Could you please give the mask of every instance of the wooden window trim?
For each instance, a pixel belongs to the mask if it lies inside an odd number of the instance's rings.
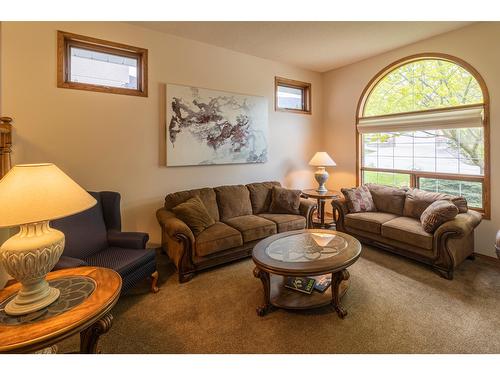
[[[453,180],[475,182],[481,182],[483,189],[483,208],[473,207],[469,207],[469,208],[482,213],[484,215],[486,211],[485,209],[487,205],[485,190],[485,176],[479,175],[466,175],[442,173],[429,172],[419,171],[403,170],[384,168],[362,167],[360,169],[361,174],[360,178],[362,182],[362,175],[364,171],[387,173],[392,173],[409,175],[410,179],[410,188],[420,188],[420,178],[429,178],[438,179]]]
[[[439,53],[421,53],[402,58],[390,64],[381,70],[371,79],[363,90],[357,105],[355,122],[356,130],[356,184],[359,185],[362,181],[363,170],[370,171],[410,174],[411,187],[417,187],[419,183],[419,178],[424,177],[461,180],[468,181],[482,181],[483,191],[483,209],[470,208],[482,213],[484,219],[491,220],[490,163],[490,101],[489,92],[483,78],[480,74],[472,65],[461,59],[451,55]],[[363,118],[364,108],[370,94],[379,81],[394,70],[403,65],[413,62],[427,59],[439,59],[451,62],[460,66],[469,72],[478,82],[482,91],[483,97],[483,101],[482,105],[484,109],[483,125],[484,131],[484,175],[480,176],[414,171],[405,171],[389,169],[370,168],[362,166],[362,135],[358,132],[357,127],[360,119]],[[440,111],[448,109],[446,108],[439,108],[426,111],[417,111],[416,113]],[[384,115],[380,117],[400,115],[403,113]],[[375,116],[366,116],[366,118],[375,118]],[[469,107],[467,105],[460,108]],[[479,104],[475,104],[471,106],[476,106]]]
[[[109,41],[66,32],[58,31],[57,34],[58,41],[57,52],[57,87],[107,93],[147,97],[148,95],[148,50],[146,49]],[[70,71],[70,47],[78,47],[100,52],[133,58],[138,61],[137,76],[138,89],[129,89],[69,81]]]
[[[288,112],[301,114],[305,114],[312,115],[312,92],[310,83],[294,80],[276,76],[275,79],[275,111]],[[302,104],[303,109],[302,110],[283,108],[278,106],[278,86],[288,87],[292,88],[296,88],[303,91]]]

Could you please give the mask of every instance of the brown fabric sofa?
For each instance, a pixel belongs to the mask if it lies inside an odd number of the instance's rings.
[[[482,220],[482,215],[476,211],[464,209],[453,220],[446,222],[437,228],[433,234],[425,232],[418,217],[432,201],[451,197],[443,194],[419,191],[413,194],[411,189],[400,189],[374,184],[368,184],[372,197],[377,208],[377,212],[370,212],[350,213],[344,198],[338,198],[332,201],[337,230],[353,235],[364,243],[373,245],[428,264],[442,276],[448,279],[453,279],[453,270],[467,258],[473,259],[474,247],[474,230]]]
[[[189,281],[194,275],[198,271],[237,259],[249,256],[255,244],[262,239],[276,233],[293,230],[303,229],[311,226],[313,212],[316,206],[315,202],[300,198],[299,214],[278,214],[269,212],[271,201],[271,194],[273,186],[280,186],[280,182],[263,182],[245,185],[222,186],[214,188],[203,188],[173,193],[166,195],[164,207],[157,211],[157,218],[162,229],[162,249],[167,253],[178,269],[180,283]],[[204,204],[215,223],[195,236],[189,227],[174,214],[170,209],[197,195]]]

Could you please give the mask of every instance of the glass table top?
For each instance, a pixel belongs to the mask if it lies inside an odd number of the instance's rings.
[[[315,261],[332,257],[337,255],[345,249],[348,245],[347,241],[341,236],[333,234],[308,232],[284,237],[278,239],[272,242],[265,250],[268,256],[276,260],[286,262],[302,262]]]

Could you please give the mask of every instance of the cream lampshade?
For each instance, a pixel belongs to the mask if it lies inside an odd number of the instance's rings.
[[[336,166],[336,164],[332,158],[325,152],[317,152],[310,161],[309,165],[318,167],[315,173],[315,178],[319,185],[317,191],[321,193],[327,192],[327,187],[326,189],[325,184],[329,176],[328,172],[325,169],[325,167],[332,166]]]
[[[5,313],[12,315],[22,315],[36,311],[47,306],[57,299],[59,295],[59,290],[49,286],[45,278],[46,274],[54,267],[63,251],[65,239],[63,233],[49,226],[49,220],[65,217],[85,210],[95,205],[97,201],[57,167],[53,164],[27,164],[14,166],[0,181],[0,227],[9,227],[20,226],[20,231],[4,243],[0,249],[0,260],[9,274],[22,283],[21,289],[14,299],[5,306]]]

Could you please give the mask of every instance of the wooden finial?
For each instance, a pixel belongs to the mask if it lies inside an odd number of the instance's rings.
[[[7,124],[7,125],[11,123],[13,120],[13,119],[9,117],[3,116],[4,117],[0,117],[0,122],[3,124]]]

